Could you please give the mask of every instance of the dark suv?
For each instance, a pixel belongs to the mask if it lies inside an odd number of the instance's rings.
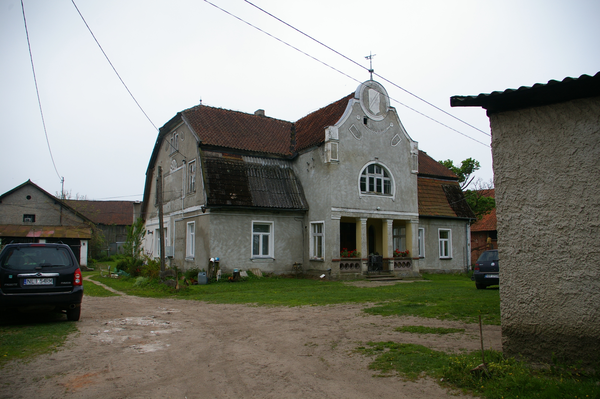
[[[475,281],[477,289],[485,289],[487,286],[499,284],[499,271],[498,250],[487,250],[480,255],[475,265],[473,275],[473,280]]]
[[[58,310],[66,311],[67,319],[71,321],[78,321],[80,317],[83,289],[82,276],[77,260],[69,246],[62,244],[36,243],[7,244],[0,254],[0,309],[12,309],[26,307],[53,307]]]

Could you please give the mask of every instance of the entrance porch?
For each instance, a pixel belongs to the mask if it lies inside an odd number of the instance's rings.
[[[347,278],[351,275],[365,275],[382,274],[400,277],[418,277],[418,256],[414,256],[418,251],[418,219],[403,219],[348,217],[343,216],[333,222],[339,222],[339,247],[333,249],[334,254],[339,254],[339,258],[334,255],[333,263],[338,265],[340,278]]]

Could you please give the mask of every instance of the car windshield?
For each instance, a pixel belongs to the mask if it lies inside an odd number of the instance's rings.
[[[9,269],[23,270],[34,269],[35,267],[66,266],[71,264],[70,258],[67,252],[64,248],[45,247],[19,247],[9,249],[0,261],[0,266]]]
[[[478,262],[480,262],[493,261],[498,260],[498,252],[496,251],[484,251],[486,252],[482,253],[478,260]]]

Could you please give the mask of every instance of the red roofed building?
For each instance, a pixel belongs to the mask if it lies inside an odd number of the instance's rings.
[[[302,264],[302,269],[339,278],[350,278],[373,273],[417,277],[421,271],[465,271],[470,262],[469,221],[474,217],[461,192],[456,175],[419,150],[404,128],[383,87],[377,82],[369,81],[360,85],[356,91],[294,122],[267,117],[262,109],[252,114],[200,105],[181,111],[161,128],[148,165],[142,210],[147,232],[144,249],[150,256],[159,257],[161,230],[164,235],[165,252],[170,264],[185,269],[194,268],[207,269],[210,258],[218,258],[224,270],[259,268],[262,272],[291,273],[294,265]],[[159,209],[163,210],[163,221],[160,225]]]
[[[498,248],[497,242],[496,213],[495,207],[491,212],[483,216],[482,218],[471,225],[471,244],[472,248],[471,257],[471,264],[475,264],[475,263],[479,257],[485,250]],[[481,190],[481,196],[495,198],[495,189],[487,189],[485,190]]]

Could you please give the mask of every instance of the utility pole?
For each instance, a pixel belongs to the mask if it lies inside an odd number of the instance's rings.
[[[160,268],[161,272],[165,272],[165,258],[164,254],[165,250],[164,232],[163,225],[163,187],[162,170],[161,166],[158,166],[157,184],[156,188],[157,202],[159,221],[159,225],[160,254]]]

